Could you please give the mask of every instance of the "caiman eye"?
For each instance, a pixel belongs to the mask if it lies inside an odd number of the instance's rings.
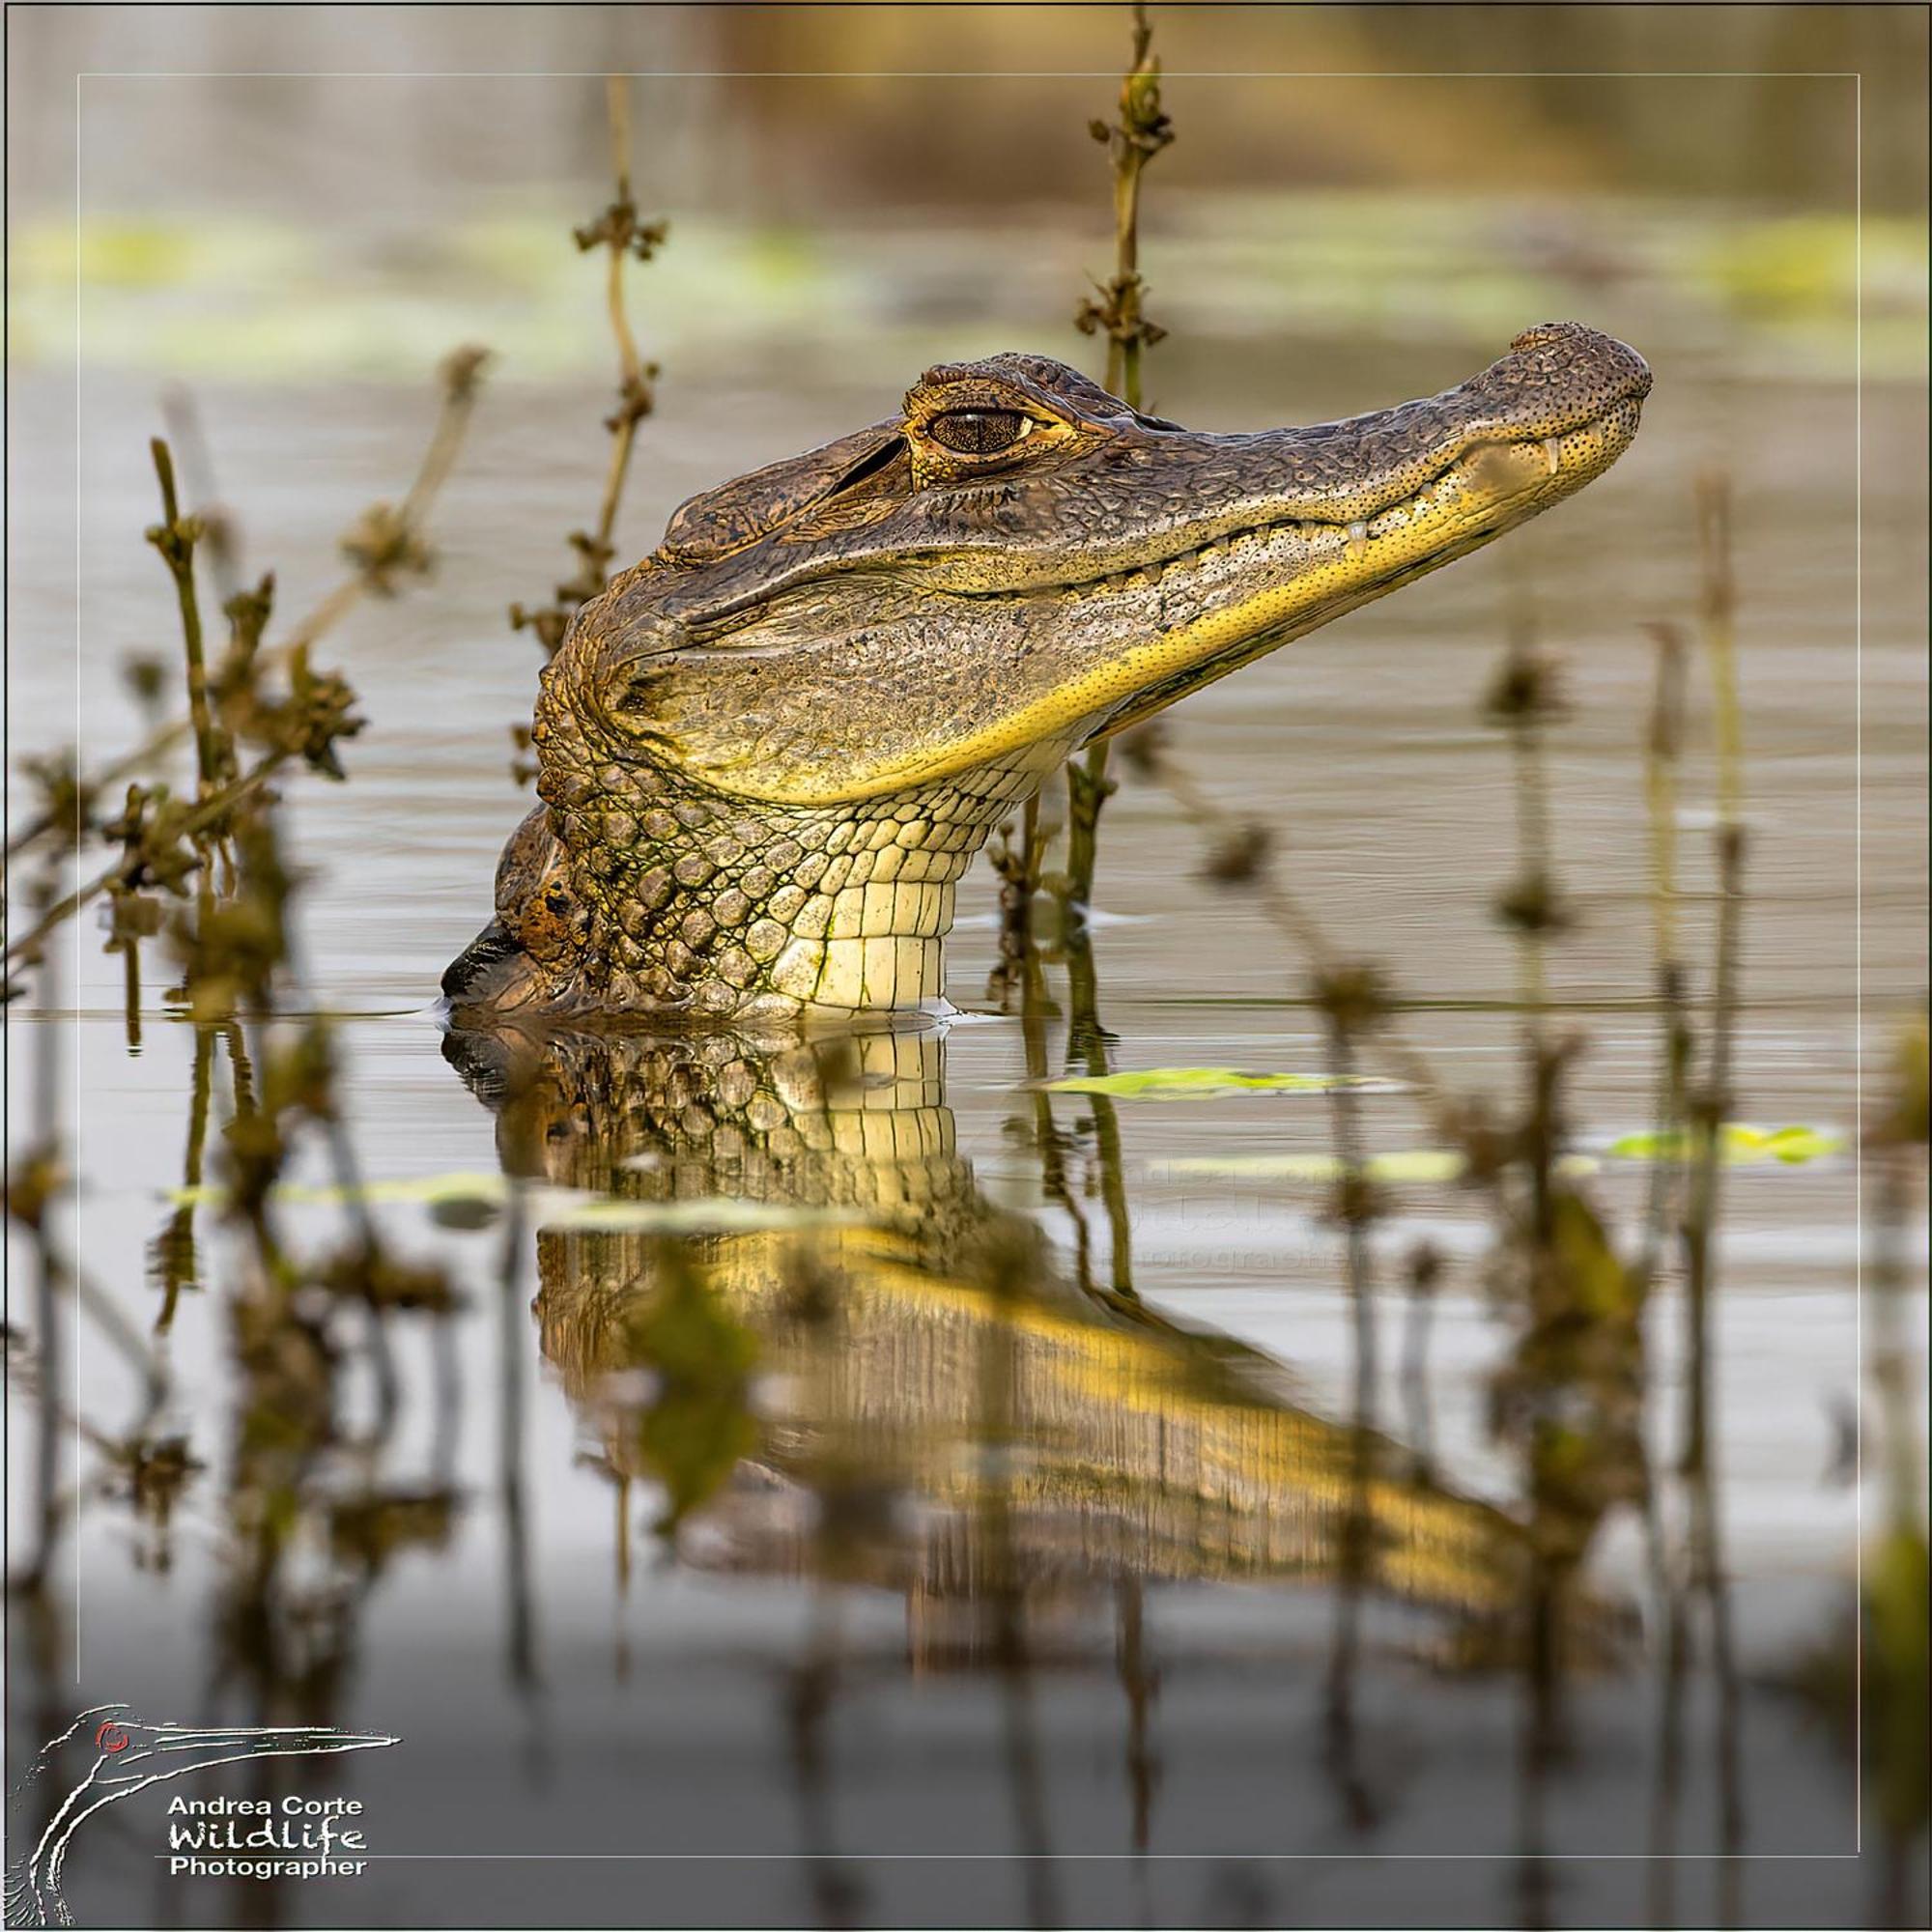
[[[925,433],[937,443],[959,454],[977,455],[999,453],[1012,446],[1031,433],[1035,425],[1033,419],[1019,411],[968,409],[947,412],[929,420]]]

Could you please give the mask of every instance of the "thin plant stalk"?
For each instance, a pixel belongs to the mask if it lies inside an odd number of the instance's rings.
[[[1681,1195],[1687,1070],[1691,1044],[1676,914],[1678,779],[1683,738],[1687,649],[1681,631],[1669,623],[1650,627],[1657,649],[1657,676],[1645,749],[1645,790],[1650,850],[1653,947],[1661,1033],[1654,1135],[1657,1155],[1652,1167],[1638,1271],[1647,1288],[1657,1282],[1673,1205]],[[1646,1499],[1645,1530],[1662,1639],[1658,1682],[1656,1766],[1649,1825],[1650,1871],[1649,1912],[1656,1923],[1670,1923],[1675,1916],[1675,1837],[1683,1779],[1684,1682],[1690,1660],[1688,1615],[1658,1489],[1652,1484]]]
[[[528,1226],[524,1179],[515,1173],[509,1177],[508,1207],[504,1219],[498,1285],[498,1492],[504,1528],[503,1553],[506,1610],[506,1665],[509,1679],[526,1696],[535,1692],[538,1682],[534,1611],[530,1577],[529,1527],[524,1465],[525,1446],[523,1359],[524,1346],[517,1296]]]
[[[47,1587],[60,1530],[62,1458],[59,1403],[66,1364],[59,1282],[61,1271],[48,1222],[60,1178],[59,1113],[59,1030],[51,1019],[42,1024],[34,1065],[33,1104],[38,1135],[27,1163],[37,1208],[30,1221],[34,1251],[33,1284],[39,1383],[35,1435],[35,1552],[21,1584],[25,1594],[38,1598]],[[58,1006],[58,960],[47,960],[42,966],[49,1009]],[[20,1213],[20,1197],[10,1173],[10,1208]],[[44,891],[51,891],[53,874],[50,868]]]
[[[625,247],[613,238],[607,250],[607,307],[612,334],[618,348],[621,397],[633,397],[643,388],[645,374],[626,308],[624,279]],[[641,413],[624,410],[617,420],[596,531],[598,550],[608,557]],[[629,81],[624,75],[607,76],[606,96],[611,163],[618,203],[631,204]]]
[[[195,1283],[196,1269],[194,1228],[197,1195],[202,1182],[206,1135],[211,1101],[215,1033],[210,1026],[196,1026],[189,1114],[183,1166],[183,1199],[165,1225],[155,1245],[163,1290],[162,1303],[155,1323],[155,1333],[164,1335],[171,1331],[183,1289]]]
[[[580,252],[606,251],[605,307],[617,356],[616,404],[604,424],[611,439],[594,527],[571,532],[567,540],[580,564],[576,577],[555,585],[552,602],[535,610],[514,603],[507,613],[513,630],[531,629],[548,657],[556,654],[576,611],[605,590],[615,553],[615,527],[633,458],[639,423],[653,411],[656,366],[642,360],[627,308],[625,261],[649,262],[668,232],[664,221],[641,221],[633,196],[629,80],[613,73],[606,81],[606,109],[613,198],[593,221],[570,231]]]
[[[36,953],[50,932],[112,886],[129,884],[142,866],[140,855],[131,855],[110,866],[43,912],[26,933],[9,942],[4,960],[10,966]],[[289,760],[291,753],[278,749],[266,753],[255,766],[202,801],[179,825],[178,837],[191,841],[218,824],[254,794]],[[205,864],[205,857],[190,863]]]
[[[1142,356],[1166,332],[1146,318],[1143,305],[1145,283],[1139,268],[1139,223],[1142,175],[1151,158],[1175,138],[1160,101],[1158,59],[1151,52],[1152,30],[1144,4],[1134,4],[1130,63],[1122,82],[1118,123],[1093,122],[1089,130],[1109,148],[1113,171],[1115,270],[1099,302],[1084,302],[1075,323],[1085,332],[1104,332],[1107,340],[1106,387],[1135,410],[1142,408]],[[1102,737],[1068,766],[1068,859],[1064,897],[1070,921],[1082,919],[1093,901],[1099,816],[1116,784],[1108,776],[1110,742]]]
[[[1689,1380],[1683,1467],[1690,1504],[1690,1582],[1707,1605],[1719,1703],[1716,1736],[1720,1847],[1735,1852],[1743,1836],[1741,1704],[1720,1541],[1714,1448],[1714,1350],[1715,1233],[1720,1207],[1722,1127],[1732,1109],[1733,1063],[1743,907],[1746,835],[1742,820],[1742,718],[1735,655],[1735,587],[1730,559],[1730,497],[1725,480],[1709,475],[1698,482],[1697,506],[1702,573],[1701,626],[1712,680],[1718,768],[1718,861],[1719,921],[1711,997],[1709,1048],[1701,1086],[1690,1106],[1691,1156],[1685,1221]],[[1720,1915],[1735,1923],[1735,1872],[1727,1860],[1721,1880]]]
[[[990,1600],[994,1617],[993,1651],[1001,1690],[1002,1745],[1031,1926],[1058,1925],[1061,1918],[1048,1828],[1047,1791],[1039,1755],[1022,1583],[1012,1523],[1011,1450],[1017,1428],[1013,1411],[1015,1311],[1020,1286],[1013,1256],[989,1256],[986,1284],[993,1319],[984,1325],[978,1360],[977,1434],[985,1472],[979,1485],[977,1513],[983,1566],[982,1591]]]
[[[1645,747],[1645,788],[1650,848],[1654,967],[1661,1019],[1660,1066],[1654,1130],[1659,1156],[1653,1164],[1641,1266],[1647,1281],[1657,1274],[1672,1200],[1681,1178],[1680,1139],[1683,1127],[1690,1040],[1684,970],[1678,937],[1677,778],[1682,746],[1686,652],[1683,637],[1674,625],[1661,624],[1651,627],[1658,649],[1656,685]]]
[[[1159,1776],[1159,1763],[1151,1743],[1151,1716],[1160,1677],[1150,1662],[1142,1577],[1125,1574],[1117,1582],[1117,1673],[1127,1710],[1124,1772],[1131,1804],[1130,1841],[1136,1855],[1146,1855],[1151,1843],[1153,1798]]]
[[[1091,1105],[1102,1195],[1110,1226],[1112,1286],[1117,1296],[1134,1299],[1130,1217],[1119,1113],[1110,1094],[1088,1094]],[[1066,947],[1070,1013],[1068,1062],[1083,1065],[1089,1075],[1103,1076],[1109,1071],[1108,1036],[1099,1022],[1097,976],[1090,935],[1082,927],[1067,934]]]
[[[1027,978],[1027,961],[1037,948],[1033,910],[1041,887],[1045,848],[1057,828],[1044,823],[1039,796],[1036,793],[1023,807],[1019,843],[1013,844],[1009,827],[1003,827],[988,857],[1001,880],[999,902],[999,958],[988,982],[988,997],[998,999],[1002,1012],[1009,1009],[1015,987],[1022,986]]]
[[[156,437],[149,442],[163,505],[162,523],[148,534],[164,560],[176,588],[186,666],[186,686],[190,724],[196,746],[198,777],[204,793],[217,786],[223,768],[222,746],[210,706],[202,622],[194,578],[194,554],[203,528],[197,520],[180,515],[172,455],[166,440]]]
[[[1869,1308],[1866,1376],[1876,1400],[1874,1426],[1881,1522],[1863,1559],[1861,1604],[1863,1668],[1854,1692],[1863,1705],[1857,1736],[1864,1764],[1865,1807],[1879,1837],[1871,1889],[1874,1925],[1902,1926],[1915,1923],[1912,1890],[1913,1851],[1924,1830],[1927,1748],[1927,1546],[1924,1498],[1925,1460],[1916,1405],[1909,1321],[1912,1250],[1910,1231],[1927,1137],[1927,1041],[1923,1021],[1898,1043],[1893,1081],[1881,1116],[1864,1137],[1871,1257],[1864,1280]]]
[[[457,458],[474,410],[477,387],[475,377],[485,358],[482,351],[462,348],[445,359],[440,371],[442,401],[430,440],[393,528],[405,543],[418,543],[432,506]],[[344,617],[372,586],[367,569],[361,567],[325,596],[286,638],[261,655],[263,668],[282,669]],[[191,716],[163,725],[136,746],[115,757],[77,786],[82,801],[103,795],[131,776],[156,762],[197,732]],[[10,860],[57,829],[52,813],[43,812],[8,835],[6,852]]]
[[[1094,1279],[1091,1230],[1066,1177],[1065,1145],[1054,1116],[1052,1095],[1048,1091],[1047,1021],[1050,1011],[1043,966],[1037,947],[1029,947],[1021,958],[1021,1019],[1028,1086],[1033,1101],[1032,1138],[1040,1162],[1042,1194],[1065,1210],[1073,1228],[1075,1279],[1080,1291],[1092,1298],[1099,1298]]]
[[[1348,1489],[1338,1538],[1338,1579],[1324,1705],[1324,1745],[1327,1763],[1344,1799],[1351,1830],[1364,1830],[1374,1823],[1376,1806],[1360,1763],[1354,1692],[1361,1647],[1361,1605],[1372,1577],[1370,1491],[1374,1473],[1374,1437],[1378,1364],[1370,1239],[1375,1204],[1363,1157],[1358,1105],[1354,1089],[1356,1020],[1337,1009],[1328,1014],[1329,1068],[1334,1082],[1331,1106],[1340,1174],[1334,1204],[1346,1233],[1346,1270],[1351,1323],[1353,1374]]]

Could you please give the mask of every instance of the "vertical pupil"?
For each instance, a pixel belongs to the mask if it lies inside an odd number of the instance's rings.
[[[996,452],[1006,448],[1017,440],[1021,425],[1019,413],[1009,411],[961,410],[948,412],[935,419],[930,426],[931,436],[945,446],[961,453],[977,454]]]

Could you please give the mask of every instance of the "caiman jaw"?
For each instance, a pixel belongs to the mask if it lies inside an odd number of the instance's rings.
[[[1113,735],[1275,648],[1491,541],[1605,471],[1636,434],[1641,401],[1633,398],[1568,430],[1529,440],[1475,440],[1420,487],[1375,511],[1344,522],[1288,515],[1215,533],[1184,551],[1154,551],[1144,562],[1051,588],[1051,598],[1112,605],[1131,640],[1115,659],[1093,668],[982,747],[988,756],[1091,715],[1099,721],[1091,735]],[[1177,590],[1202,599],[1202,615],[1165,625]],[[997,602],[1040,598],[1037,589],[966,591],[967,598]]]
[[[954,885],[984,839],[1081,741],[1118,731],[1245,663],[1492,540],[1602,474],[1634,437],[1650,373],[1632,350],[1574,324],[1528,330],[1492,368],[1444,395],[1333,425],[1233,437],[1197,435],[1136,413],[1064,365],[1018,355],[928,372],[898,416],[699,497],[677,513],[659,551],[582,610],[544,679],[534,730],[543,803],[505,852],[493,923],[445,978],[445,991],[472,1011],[690,1013],[757,1019],[937,1004]]]

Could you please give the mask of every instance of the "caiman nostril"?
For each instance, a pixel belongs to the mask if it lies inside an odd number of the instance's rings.
[[[1520,333],[1510,342],[1510,353],[1519,353],[1555,346],[1567,342],[1580,344],[1592,338],[1606,343],[1610,340],[1581,324],[1566,322],[1551,322],[1534,326]]]
[[[1600,373],[1624,394],[1641,400],[1650,392],[1652,374],[1642,357],[1625,343],[1584,324],[1573,322],[1550,322],[1534,326],[1511,340],[1509,354],[1523,355],[1543,351],[1562,352],[1554,362],[1544,365],[1568,371],[1587,367]]]

